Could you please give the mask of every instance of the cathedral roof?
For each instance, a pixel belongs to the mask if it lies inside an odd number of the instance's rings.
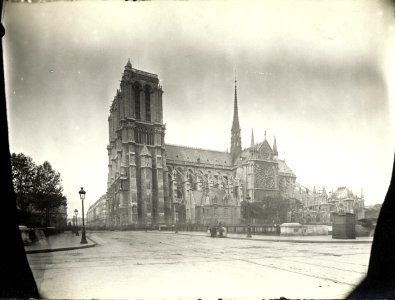
[[[151,73],[144,71],[138,69],[132,68],[132,71],[137,74],[143,75],[148,77],[157,78],[158,78],[158,75],[156,74]]]
[[[271,152],[272,150],[272,149],[270,145],[266,139],[263,142],[256,144],[254,148],[259,151],[261,148],[265,148],[270,149]]]
[[[277,159],[276,161],[278,162],[279,172],[280,173],[290,176],[296,177],[296,176],[293,172],[288,166],[285,162],[284,160]]]
[[[332,192],[331,198],[336,199],[342,199],[353,198],[354,196],[354,195],[350,189],[344,186],[343,187],[339,187],[333,194]]]
[[[186,162],[208,164],[213,164],[218,165],[231,166],[231,157],[230,153],[223,152],[214,150],[210,150],[197,148],[193,148],[184,146],[172,145],[166,144],[165,147],[166,151],[167,159]]]
[[[251,147],[245,149],[244,148],[240,155],[244,161],[244,159],[255,158],[261,158],[261,153],[262,155],[265,151],[267,153],[268,159],[272,159],[273,152],[271,146],[267,141],[266,139],[262,142],[258,143]]]

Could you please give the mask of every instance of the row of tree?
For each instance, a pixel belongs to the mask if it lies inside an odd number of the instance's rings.
[[[62,211],[66,212],[67,200],[63,193],[63,189],[61,183],[60,173],[56,172],[47,160],[41,165],[36,165],[31,157],[27,156],[22,153],[17,154],[13,153],[11,156],[12,178],[14,190],[16,197],[16,203],[19,215],[19,223],[29,227],[42,226],[52,226],[51,217],[53,215],[59,219],[54,222],[62,222],[59,218],[64,218],[67,216],[60,216],[59,212]]]
[[[288,214],[290,210],[293,202],[288,199],[283,198],[279,197],[278,198],[272,197],[266,197],[258,201],[250,203],[245,201],[241,202],[241,209],[242,217],[245,221],[255,219],[256,222],[263,224],[278,224],[282,223],[287,222]]]
[[[365,218],[373,218],[378,219],[379,215],[381,210],[382,204],[376,204],[369,206],[365,207]]]

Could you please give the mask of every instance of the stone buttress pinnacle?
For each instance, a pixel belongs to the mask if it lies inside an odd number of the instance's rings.
[[[274,136],[273,150],[273,154],[276,156],[278,156],[278,152],[276,142],[276,137]]]

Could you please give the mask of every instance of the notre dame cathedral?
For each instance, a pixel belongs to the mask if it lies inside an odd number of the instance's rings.
[[[175,222],[202,224],[221,222],[225,224],[239,224],[241,220],[240,203],[244,200],[252,201],[267,196],[279,196],[279,182],[295,183],[296,177],[283,160],[278,159],[276,140],[270,145],[266,138],[263,142],[255,144],[252,135],[250,148],[242,150],[241,139],[241,131],[238,116],[237,87],[235,80],[234,103],[234,113],[231,131],[231,143],[230,152],[224,152],[165,144],[165,126],[163,122],[163,91],[157,75],[132,68],[129,60],[125,67],[120,86],[112,103],[108,120],[109,124],[109,143],[108,148],[109,164],[108,181],[107,186],[108,214],[111,225],[146,224],[171,224]]]
[[[297,184],[295,175],[283,160],[278,159],[278,152],[275,137],[272,146],[265,138],[263,142],[255,143],[252,132],[250,148],[242,149],[241,132],[238,115],[237,85],[235,80],[233,105],[234,111],[230,140],[230,152],[225,152],[165,144],[165,126],[163,122],[163,91],[157,75],[136,69],[127,61],[120,84],[111,106],[108,119],[109,129],[108,160],[107,205],[107,225],[118,226],[134,224],[162,224],[187,223],[207,225],[220,222],[228,225],[241,223],[241,201],[255,202],[266,197],[281,197],[283,193],[296,194],[301,198],[302,189]],[[305,188],[304,195],[308,193]]]

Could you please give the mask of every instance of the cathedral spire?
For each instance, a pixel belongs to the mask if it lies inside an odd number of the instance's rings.
[[[236,75],[235,77],[235,83],[234,104],[234,112],[232,125],[231,132],[231,148],[230,152],[232,157],[233,162],[237,159],[241,152],[241,136],[240,131],[241,131],[239,123],[238,111],[237,94],[237,84]]]
[[[254,134],[253,129],[252,127],[251,141],[251,146],[252,148],[255,144],[254,139]]]
[[[276,158],[278,156],[278,152],[276,142],[276,137],[274,136],[273,150],[273,154]]]
[[[125,69],[131,69],[132,67],[130,60],[130,58],[128,58],[127,65],[126,63]]]
[[[235,84],[234,101],[234,113],[233,117],[232,130],[234,129],[236,130],[240,130],[239,122],[238,111],[237,94],[237,81],[235,76]]]

